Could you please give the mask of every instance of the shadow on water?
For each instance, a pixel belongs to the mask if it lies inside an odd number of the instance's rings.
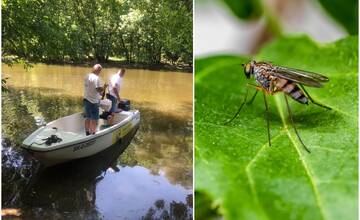
[[[45,89],[11,88],[10,92],[2,96],[3,104],[3,129],[2,158],[3,162],[2,175],[2,202],[3,208],[20,208],[23,217],[32,218],[71,219],[113,219],[119,218],[154,219],[158,218],[169,219],[192,219],[192,119],[157,110],[154,103],[132,103],[140,110],[142,119],[140,127],[134,139],[128,147],[115,145],[94,156],[77,161],[43,170],[39,168],[39,164],[19,148],[22,140],[36,129],[34,116],[41,116],[48,122],[60,117],[81,111],[82,105],[81,98],[53,95],[55,91]],[[191,110],[192,106],[184,105],[184,108]]]
[[[96,184],[103,178],[102,173],[107,171],[108,167],[115,166],[113,163],[124,149],[116,145],[97,155],[78,161],[69,163],[64,166],[60,166],[49,168],[40,173],[32,185],[27,191],[22,200],[23,217],[27,218],[60,218],[70,219],[79,218],[87,218],[96,219],[101,218],[101,214],[97,212],[95,200],[96,198]]]
[[[118,170],[116,160],[128,145],[130,140],[126,143],[118,143],[103,151],[93,156],[86,158],[77,160],[67,163],[44,169],[36,178],[28,189],[25,196],[22,199],[23,207],[28,208],[28,212],[23,213],[23,217],[50,217],[56,216],[70,219],[78,217],[95,218],[100,218],[101,214],[97,212],[95,200],[96,198],[96,184],[104,178],[108,169]],[[137,131],[132,131],[131,137]],[[32,207],[39,207],[34,209]]]
[[[19,149],[15,146],[7,139],[3,139],[2,142],[2,200],[2,206],[9,207],[14,207],[18,206],[21,202],[21,197],[31,183],[32,180],[36,177],[40,167],[40,164],[22,149]]]

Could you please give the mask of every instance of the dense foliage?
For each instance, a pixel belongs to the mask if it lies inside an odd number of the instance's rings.
[[[45,62],[79,62],[90,59],[105,62],[111,57],[122,59],[130,63],[136,63],[157,64],[161,63],[192,64],[192,1],[186,0],[177,1],[163,0],[142,0],[138,1],[124,0],[76,0],[72,1],[62,0],[3,0],[2,5],[2,16],[3,56],[9,58]]]

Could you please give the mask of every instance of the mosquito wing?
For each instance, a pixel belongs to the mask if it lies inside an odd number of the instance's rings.
[[[291,68],[283,67],[275,67],[275,69],[273,73],[272,74],[277,77],[282,78],[308,86],[313,87],[322,87],[322,84],[330,80],[327,77],[320,74],[308,71],[300,70]]]

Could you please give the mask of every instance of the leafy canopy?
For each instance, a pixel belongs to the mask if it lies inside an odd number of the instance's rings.
[[[177,1],[155,0],[150,1],[144,0],[139,1],[123,0],[79,0],[75,1],[57,0],[3,0],[2,5],[2,39],[3,55],[7,57],[13,56],[17,59],[23,59],[35,62],[61,62],[65,61],[82,62],[88,59],[96,59],[101,62],[106,61],[111,57],[126,60],[127,62],[138,63],[157,64],[167,62],[192,65],[192,0]]]

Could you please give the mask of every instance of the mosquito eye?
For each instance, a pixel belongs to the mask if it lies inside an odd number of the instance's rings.
[[[250,73],[250,68],[251,68],[249,64],[248,63],[245,67],[245,71],[246,73]]]
[[[250,64],[246,64],[244,70],[244,72],[247,78],[250,78],[251,70],[251,65]]]

